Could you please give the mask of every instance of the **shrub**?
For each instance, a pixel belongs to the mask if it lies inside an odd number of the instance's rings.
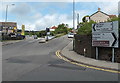
[[[88,35],[92,33],[92,24],[96,23],[93,21],[89,21],[91,22],[84,22],[82,26],[78,29],[78,34],[83,35]]]

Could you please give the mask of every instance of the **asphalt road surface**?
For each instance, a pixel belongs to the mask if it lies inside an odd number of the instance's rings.
[[[31,39],[32,40],[27,40],[23,41],[8,45],[2,46],[2,80],[5,81],[118,81],[118,74],[108,72],[100,71],[92,69],[82,67],[71,64],[60,59],[55,55],[55,52],[62,49],[73,40],[66,37],[68,36],[62,36],[62,37],[51,40],[46,43],[39,43],[39,40],[35,40]],[[72,51],[72,48],[71,49]]]

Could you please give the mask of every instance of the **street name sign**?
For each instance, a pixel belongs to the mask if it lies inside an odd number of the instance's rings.
[[[100,23],[97,23],[92,25],[92,46],[99,47],[113,47],[118,48],[118,40],[119,36],[118,25],[118,21],[114,21],[112,22],[108,22],[102,23],[104,22]]]

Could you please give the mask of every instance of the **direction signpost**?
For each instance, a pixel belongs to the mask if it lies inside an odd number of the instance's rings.
[[[114,21],[112,22],[98,23],[92,25],[92,46],[95,46],[96,48],[96,59],[98,59],[98,47],[112,47],[112,62],[114,62],[114,48],[118,48],[119,44],[118,46],[118,40],[119,36],[118,32],[119,34],[118,29],[118,21]]]

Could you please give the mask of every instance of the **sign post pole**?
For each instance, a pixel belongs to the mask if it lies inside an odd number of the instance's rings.
[[[50,29],[48,28],[46,28],[46,41],[48,41],[48,36],[50,33]]]
[[[96,58],[98,61],[98,47],[96,47]]]
[[[114,49],[113,47],[112,49],[112,62],[116,61],[115,60]]]

